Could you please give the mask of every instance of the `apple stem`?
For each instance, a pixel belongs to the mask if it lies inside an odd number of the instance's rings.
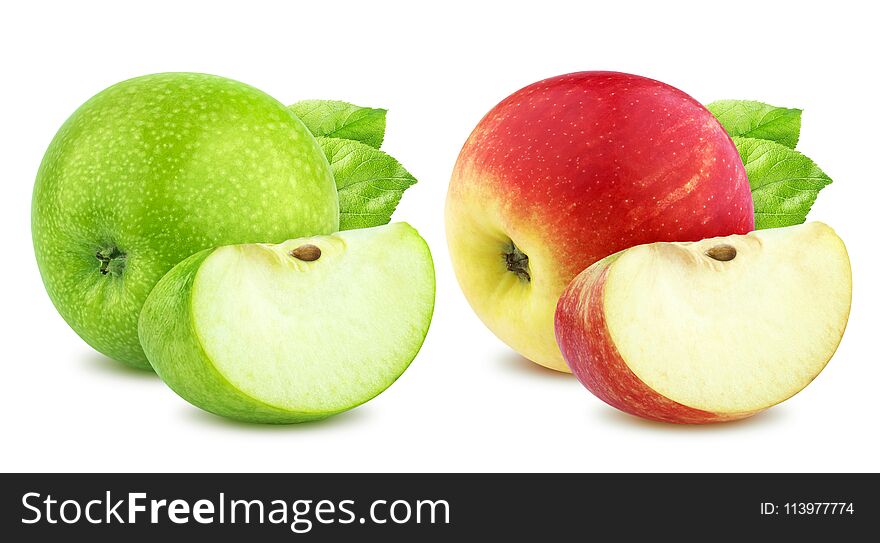
[[[303,261],[314,261],[321,257],[321,251],[319,247],[311,244],[304,244],[290,251],[288,255]]]
[[[528,261],[528,256],[524,253],[511,241],[508,251],[503,254],[506,266],[508,270],[514,273],[522,280],[530,283],[530,271]]]

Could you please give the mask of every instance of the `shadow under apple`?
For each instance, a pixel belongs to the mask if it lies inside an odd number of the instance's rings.
[[[312,432],[366,424],[370,416],[365,409],[357,408],[323,419],[293,424],[273,424],[245,422],[227,418],[202,410],[190,405],[182,405],[180,418],[198,425],[212,427],[224,430],[256,432]]]
[[[596,412],[592,418],[604,424],[633,428],[641,430],[664,432],[695,433],[731,432],[766,426],[783,424],[787,416],[784,409],[768,409],[750,417],[733,421],[702,424],[679,424],[650,420],[626,413],[610,406],[603,404],[596,407]]]
[[[140,369],[114,360],[96,351],[88,350],[80,359],[81,366],[89,373],[102,376],[127,378],[145,380],[154,380],[158,383],[162,383],[156,374],[150,369]]]
[[[533,362],[512,350],[506,349],[495,358],[495,362],[502,367],[504,371],[525,376],[529,378],[539,378],[577,381],[571,374],[550,369]]]

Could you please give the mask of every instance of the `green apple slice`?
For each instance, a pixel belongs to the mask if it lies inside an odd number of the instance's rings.
[[[352,408],[380,394],[404,372],[422,345],[432,318],[435,288],[433,264],[427,243],[406,223],[396,224],[287,241],[278,245],[262,244],[230,245],[193,254],[166,274],[149,296],[139,319],[139,335],[148,359],[160,377],[185,400],[208,411],[235,419],[254,422],[291,423],[320,419]]]

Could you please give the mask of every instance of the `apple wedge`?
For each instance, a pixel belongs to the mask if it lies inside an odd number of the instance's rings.
[[[148,358],[158,375],[179,395],[196,406],[219,415],[243,421],[274,423],[294,423],[324,418],[352,408],[380,394],[402,374],[419,351],[428,330],[433,311],[435,282],[432,258],[427,244],[409,224],[396,224],[287,241],[278,245],[260,244],[231,245],[199,252],[183,261],[162,278],[147,299],[139,321],[139,336]]]
[[[569,285],[559,301],[555,317],[555,334],[564,358],[579,381],[603,401],[626,412],[649,419],[680,423],[701,423],[744,418],[786,400],[807,386],[823,369],[841,341],[851,304],[851,268],[844,244],[829,226],[819,222],[685,243],[656,243],[637,246],[607,257],[582,272]]]

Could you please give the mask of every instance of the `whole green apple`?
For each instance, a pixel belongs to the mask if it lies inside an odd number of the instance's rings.
[[[277,242],[296,237],[334,232],[338,227],[338,200],[334,180],[324,155],[309,131],[284,105],[259,90],[235,81],[205,74],[167,73],[135,78],[112,86],[87,101],[64,123],[47,150],[36,179],[32,207],[32,233],[38,266],[49,296],[64,319],[90,346],[114,359],[137,367],[150,368],[137,337],[138,315],[150,290],[171,267],[195,252],[218,245],[253,242]]]
[[[219,415],[249,422],[292,423],[321,419],[360,405],[384,391],[405,371],[423,344],[432,318],[435,290],[433,262],[427,244],[408,223],[393,224],[286,241],[280,244],[240,244],[205,250],[185,259],[162,278],[148,297],[139,320],[141,342],[157,374],[177,393],[192,404]]]

